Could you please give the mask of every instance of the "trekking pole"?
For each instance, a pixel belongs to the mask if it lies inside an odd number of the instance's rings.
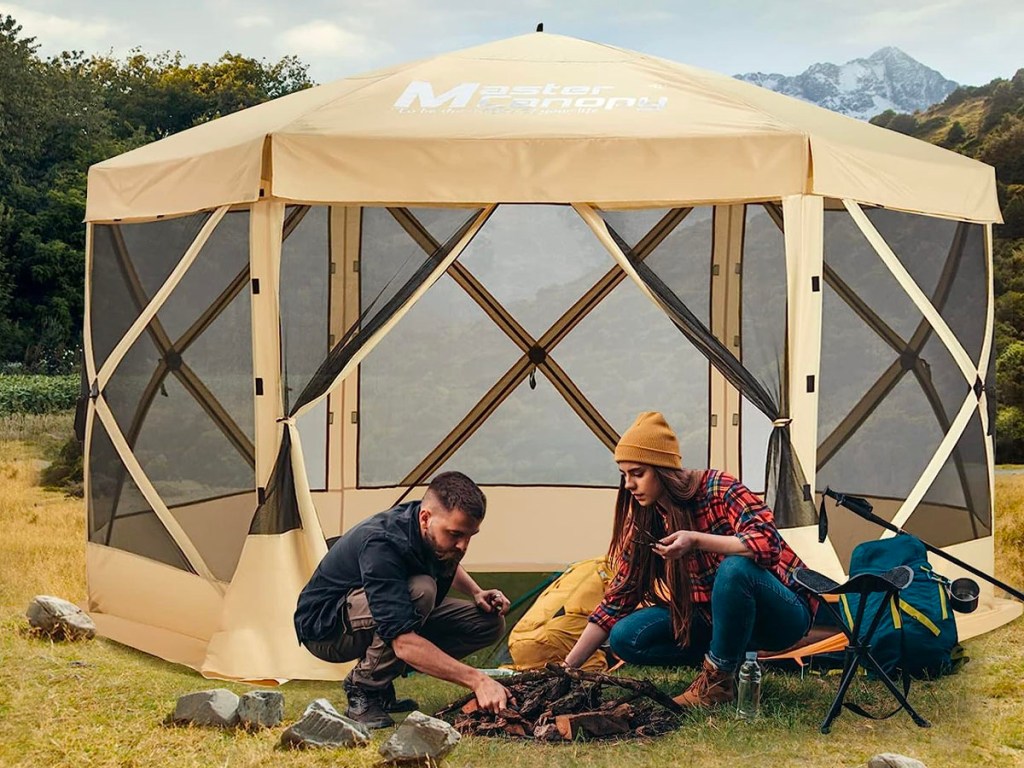
[[[909,535],[906,531],[874,514],[872,506],[866,499],[836,492],[826,487],[822,499],[819,516],[819,541],[824,542],[823,532],[827,534],[827,519],[825,515],[824,500],[825,496],[833,498],[838,506],[844,507],[860,517],[897,534]],[[943,558],[952,563],[1002,589],[1019,600],[1024,601],[1024,593],[1004,583],[992,576],[922,540],[918,537],[926,550]]]

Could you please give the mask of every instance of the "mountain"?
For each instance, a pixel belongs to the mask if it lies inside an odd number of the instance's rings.
[[[867,119],[887,110],[909,113],[925,109],[941,101],[959,86],[939,73],[925,66],[896,47],[885,47],[866,58],[858,58],[841,65],[826,63],[813,64],[797,76],[787,76],[779,74],[752,73],[736,75],[738,79],[813,103],[837,112],[860,119]]]

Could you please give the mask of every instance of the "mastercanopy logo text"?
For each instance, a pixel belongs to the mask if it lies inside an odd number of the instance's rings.
[[[556,83],[534,84],[483,84],[476,82],[464,82],[447,89],[435,88],[431,81],[411,81],[392,107],[401,113],[454,113],[466,111],[476,111],[488,113],[561,113],[565,112],[588,113],[625,109],[636,111],[661,111],[667,107],[668,98],[618,94],[614,86],[577,84],[565,85]]]

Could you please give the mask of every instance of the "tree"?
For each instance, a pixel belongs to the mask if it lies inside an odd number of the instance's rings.
[[[1007,407],[999,409],[996,419],[995,429],[996,459],[997,463],[1024,463],[1024,409],[1017,407]]]
[[[120,135],[128,137],[141,128],[145,139],[158,139],[207,121],[312,86],[306,66],[293,56],[287,56],[275,63],[227,52],[215,63],[185,64],[181,52],[164,52],[150,56],[135,48],[123,61],[108,56],[94,57],[88,62],[88,68],[108,107],[118,115]]]
[[[944,145],[951,148],[956,146],[963,142],[967,135],[966,131],[963,126],[959,121],[954,121],[946,135]]]
[[[996,361],[996,390],[999,403],[1008,407],[1017,407],[1024,408],[1024,341],[1014,341],[1003,350]]]
[[[983,142],[979,159],[996,167],[998,177],[1003,184],[1024,184],[1024,118],[1009,114],[1002,119],[997,128],[992,131]]]
[[[88,166],[146,143],[240,109],[310,86],[306,65],[290,55],[275,63],[228,53],[212,64],[185,65],[181,54],[167,52],[151,56],[135,50],[123,60],[69,52],[41,61],[34,38],[22,36],[22,29],[10,15],[0,17],[0,153],[0,360],[24,362],[37,369],[51,371],[80,340],[83,302],[86,177]]]

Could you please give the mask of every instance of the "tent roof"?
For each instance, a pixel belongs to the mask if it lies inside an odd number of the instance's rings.
[[[88,220],[147,218],[258,200],[261,194],[299,202],[456,205],[495,202],[587,202],[606,207],[649,207],[695,203],[775,199],[794,194],[813,194],[974,221],[1000,221],[993,168],[944,149],[728,77],[640,53],[548,33],[533,33],[325,84],[206,123],[93,166],[89,173]]]

